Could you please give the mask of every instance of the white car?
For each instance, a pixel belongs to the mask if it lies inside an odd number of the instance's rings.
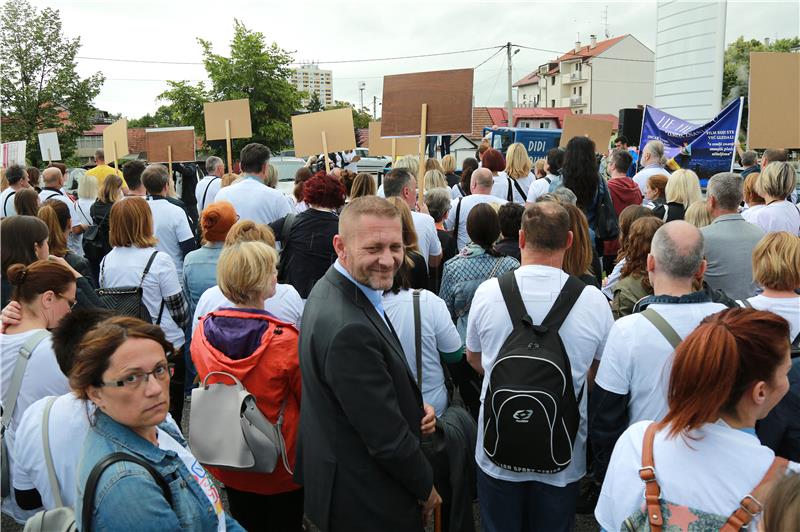
[[[370,156],[367,148],[356,148],[355,151],[356,155],[360,157],[360,160],[356,162],[359,172],[366,172],[374,174],[384,174],[391,170],[392,166],[391,158],[386,156]]]

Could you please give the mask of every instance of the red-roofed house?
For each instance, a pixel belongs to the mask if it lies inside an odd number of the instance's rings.
[[[548,108],[569,108],[576,114],[604,114],[617,116],[620,109],[653,103],[654,53],[633,36],[627,34],[598,42],[595,36],[591,36],[590,44],[586,45],[576,42],[574,48],[554,60],[540,66],[538,70],[527,75],[515,84],[518,88],[517,104],[524,107],[529,102],[533,101],[535,107]]]

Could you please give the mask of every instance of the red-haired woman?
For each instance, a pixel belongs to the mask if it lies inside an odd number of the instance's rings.
[[[338,212],[345,202],[346,192],[342,182],[335,177],[321,173],[304,182],[303,187],[303,202],[309,208],[298,214],[290,214],[270,225],[275,235],[276,241],[280,242],[282,249],[278,274],[279,282],[293,285],[303,299],[307,298],[316,281],[322,277],[337,257],[333,245],[333,236],[338,233]]]
[[[481,167],[489,169],[492,173],[494,182],[496,183],[502,181],[504,184],[508,180],[503,176],[498,175],[505,170],[506,164],[505,158],[501,152],[492,148],[490,148],[484,152],[481,161]]]
[[[748,523],[750,516],[759,513],[765,500],[762,480],[776,479],[787,471],[787,461],[776,458],[772,450],[762,445],[754,433],[756,421],[765,417],[790,388],[787,376],[791,366],[787,321],[773,313],[735,307],[707,317],[676,349],[669,379],[668,412],[661,422],[644,421],[634,424],[625,431],[616,444],[594,515],[604,530],[641,529],[649,519],[651,525],[674,525],[685,531],[690,523],[698,530],[720,530],[727,521],[737,531]],[[800,464],[788,462],[788,470],[800,471]]]

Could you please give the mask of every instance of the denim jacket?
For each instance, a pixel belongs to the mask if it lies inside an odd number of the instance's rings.
[[[95,424],[86,436],[79,466],[76,506],[75,510],[78,528],[83,531],[82,515],[83,495],[88,477],[94,465],[109,454],[120,451],[135,455],[147,461],[159,472],[169,485],[173,501],[172,508],[166,501],[158,484],[144,468],[131,462],[117,462],[108,467],[99,478],[94,503],[92,527],[94,531],[129,530],[156,530],[161,532],[183,530],[216,532],[218,525],[217,517],[209,500],[182,461],[174,451],[160,449],[98,410]],[[165,422],[158,426],[185,447],[187,443],[173,425]],[[228,531],[245,531],[226,511],[225,518]]]
[[[184,259],[183,272],[183,279],[184,285],[189,296],[190,306],[190,311],[193,313],[201,296],[207,289],[217,285],[216,268],[223,246],[223,242],[208,242],[199,249],[189,252]]]

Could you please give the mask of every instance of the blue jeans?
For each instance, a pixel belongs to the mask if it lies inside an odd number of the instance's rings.
[[[535,481],[513,482],[495,479],[478,468],[477,483],[482,530],[486,532],[520,532],[525,531],[570,532],[574,526],[577,499],[579,494],[579,480],[562,488]]]

